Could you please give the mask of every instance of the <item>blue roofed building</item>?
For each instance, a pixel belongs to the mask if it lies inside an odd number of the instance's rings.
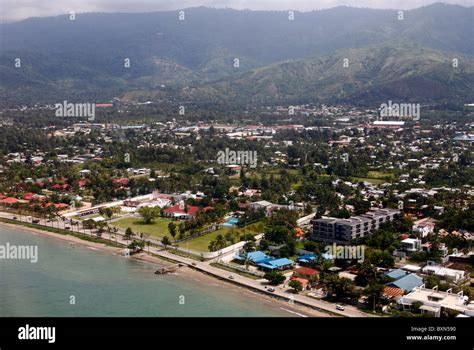
[[[316,255],[314,254],[305,254],[297,257],[297,262],[300,263],[308,263],[315,260],[316,259]]]
[[[273,258],[260,251],[253,251],[255,252],[250,252],[246,254],[238,255],[233,258],[236,260],[244,261],[248,260],[253,263],[256,264],[267,261],[268,260]]]
[[[258,267],[264,270],[281,270],[289,268],[293,266],[294,262],[286,258],[281,258],[277,259],[273,257],[269,256],[264,253],[260,251],[256,251],[254,252],[250,252],[246,254],[236,255],[233,259],[242,262],[248,261]]]
[[[391,278],[395,280],[386,284],[387,286],[392,287],[398,288],[403,290],[406,292],[411,292],[415,287],[419,287],[423,285],[423,279],[419,276],[413,273],[409,273],[403,270],[399,269],[394,269],[396,270],[392,270],[384,275]]]
[[[390,278],[395,279],[395,280],[405,276],[409,273],[404,270],[400,269],[393,269],[388,272],[384,275]]]
[[[306,253],[308,254],[304,254],[297,257],[297,261],[298,263],[307,264],[315,260],[316,260],[317,256],[315,253]],[[324,253],[320,256],[325,260],[334,260],[334,256],[328,253]]]
[[[275,259],[264,262],[259,263],[256,265],[264,270],[281,270],[289,268],[293,266],[294,262],[286,258],[282,258],[278,259]]]

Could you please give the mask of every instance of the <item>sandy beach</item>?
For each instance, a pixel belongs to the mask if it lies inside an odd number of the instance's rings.
[[[228,294],[244,295],[249,298],[270,304],[274,307],[288,312],[288,316],[311,317],[332,317],[330,315],[299,304],[291,304],[278,298],[274,298],[266,294],[257,292],[223,280],[211,276],[188,267],[182,267],[172,274],[178,275],[184,278],[196,281],[197,283],[206,284],[214,288],[225,289]],[[116,255],[123,255],[123,248],[112,247],[105,244],[83,240],[77,237],[71,235],[55,233],[38,229],[1,222],[0,226],[9,227],[16,230],[20,230],[45,237],[54,239],[58,239],[79,245],[89,247]],[[131,258],[137,260],[156,265],[157,268],[171,265],[172,263],[161,258],[144,253],[140,253],[132,256]],[[166,278],[166,275],[161,275],[156,278]]]

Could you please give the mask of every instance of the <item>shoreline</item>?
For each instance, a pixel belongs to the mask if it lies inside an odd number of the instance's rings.
[[[183,278],[190,278],[199,283],[217,286],[222,289],[227,293],[234,293],[247,296],[259,302],[274,304],[272,307],[285,311],[293,316],[306,317],[332,317],[332,315],[319,311],[303,305],[295,304],[291,304],[278,298],[270,296],[264,293],[241,286],[210,275],[192,268],[184,266],[180,268],[175,272],[169,274],[173,276],[179,276]],[[69,234],[61,234],[35,228],[10,223],[0,222],[0,227],[5,227],[30,233],[46,238],[57,239],[82,246],[96,249],[100,251],[122,256],[122,252],[124,248],[110,246],[103,243],[89,241]],[[130,256],[130,258],[145,263],[154,265],[157,267],[165,267],[173,265],[173,263],[162,258],[155,256],[149,255],[145,252]]]

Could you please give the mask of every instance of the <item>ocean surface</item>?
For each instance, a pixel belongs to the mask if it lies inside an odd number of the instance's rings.
[[[265,302],[241,292],[222,287],[222,282],[204,282],[182,273],[163,275],[153,275],[157,265],[139,261],[90,248],[16,229],[0,226],[0,245],[34,245],[38,247],[38,260],[35,264],[27,260],[0,259],[0,317],[71,316],[111,317],[128,316],[169,317],[195,316],[208,317],[234,316],[265,317],[293,316],[276,303]]]

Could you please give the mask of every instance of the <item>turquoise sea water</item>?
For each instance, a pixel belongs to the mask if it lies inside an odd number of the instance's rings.
[[[37,235],[17,229],[0,226],[0,245],[12,244],[19,245],[38,245],[38,263],[32,263],[28,260],[8,260],[0,259],[0,317],[11,316],[157,316],[165,317],[182,316],[249,316],[253,317],[292,316],[275,304],[263,302],[242,293],[222,287],[222,282],[205,282],[196,280],[184,274],[153,275],[157,266],[78,245],[73,246],[67,242]]]

